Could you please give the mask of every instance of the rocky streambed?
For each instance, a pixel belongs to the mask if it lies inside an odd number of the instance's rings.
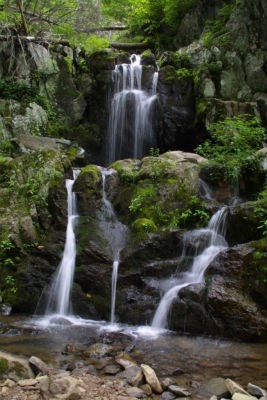
[[[266,352],[267,348],[266,344],[243,343],[200,337],[178,336],[170,332],[149,338],[145,327],[111,326],[107,324],[81,321],[80,325],[70,324],[50,326],[45,328],[38,326],[37,321],[22,320],[18,321],[15,317],[1,318],[0,333],[0,378],[0,398],[9,400],[14,399],[28,400],[51,399],[108,399],[133,400],[137,398],[170,400],[175,399],[214,399],[252,400],[259,398],[266,399],[266,383],[267,369]]]

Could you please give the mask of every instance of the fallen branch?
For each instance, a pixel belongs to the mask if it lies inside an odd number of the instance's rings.
[[[130,50],[128,51],[134,50],[145,49],[149,48],[149,45],[145,43],[126,43],[112,42],[114,43],[110,43],[110,46],[116,49],[121,50]]]
[[[0,41],[5,41],[12,40],[20,42],[18,43],[25,42],[31,42],[44,45],[51,44],[59,44],[68,46],[70,45],[69,41],[60,39],[59,40],[47,39],[40,38],[36,37],[28,36],[19,36],[21,35],[16,36],[0,35]]]
[[[100,32],[107,31],[119,31],[126,30],[129,28],[126,26],[109,26],[105,27],[101,27],[89,29],[81,31],[79,32],[88,33]]]

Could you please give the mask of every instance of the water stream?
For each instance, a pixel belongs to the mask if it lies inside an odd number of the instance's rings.
[[[157,97],[156,92],[158,77],[158,72],[153,72],[150,91],[142,89],[142,73],[141,56],[133,54],[130,58],[130,64],[120,64],[116,66],[112,76],[114,89],[111,103],[107,145],[107,162],[109,164],[116,160],[126,158],[140,158],[147,153],[151,147],[156,147],[156,142],[155,133],[153,127],[153,114],[155,101]]]
[[[73,179],[67,179],[66,182],[67,195],[68,213],[68,218],[65,243],[62,259],[59,265],[49,291],[49,296],[46,309],[46,315],[56,314],[62,316],[67,315],[70,311],[70,295],[72,287],[75,267],[76,253],[76,241],[74,229],[76,221],[78,216],[77,211],[76,198],[76,194],[72,191],[73,185],[80,171],[81,170],[75,169],[73,171]]]
[[[113,263],[111,285],[111,310],[110,321],[113,325],[115,322],[116,295],[120,253],[126,244],[128,237],[128,231],[127,227],[118,220],[116,214],[110,201],[108,200],[106,192],[106,177],[114,174],[115,170],[109,169],[101,168],[102,182],[102,196],[103,206],[102,211],[100,215],[100,227],[112,251]]]
[[[183,258],[187,255],[188,250],[194,249],[196,253],[190,269],[182,274],[179,278],[175,280],[175,285],[166,291],[160,302],[153,318],[152,325],[153,328],[162,329],[167,328],[168,316],[173,302],[178,295],[181,289],[191,284],[196,284],[202,282],[205,271],[211,262],[216,256],[220,252],[228,246],[224,238],[225,234],[225,224],[227,209],[227,207],[221,207],[212,217],[206,229],[200,229],[188,232],[184,235]],[[208,242],[204,249],[198,255],[198,244],[204,236],[208,236]],[[171,284],[173,281],[173,277],[171,277]]]

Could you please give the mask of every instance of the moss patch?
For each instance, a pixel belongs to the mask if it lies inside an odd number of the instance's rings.
[[[0,375],[5,374],[8,370],[8,361],[6,359],[2,358],[0,360]]]

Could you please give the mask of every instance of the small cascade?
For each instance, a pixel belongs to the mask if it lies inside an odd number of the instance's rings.
[[[184,257],[194,249],[195,256],[190,269],[186,272],[182,273],[179,279],[175,280],[175,285],[170,288],[163,296],[157,309],[152,322],[152,328],[167,328],[167,323],[168,315],[172,304],[181,289],[191,284],[201,283],[203,279],[205,271],[214,258],[225,248],[227,247],[227,243],[224,238],[226,228],[225,224],[227,212],[227,207],[221,207],[212,217],[206,229],[199,229],[185,234],[184,239],[183,253],[181,257]],[[207,237],[208,243],[199,251],[197,250],[201,248],[199,244]]]
[[[207,200],[213,200],[212,191],[205,181],[203,181],[200,177],[198,182],[199,188],[199,193],[201,197]]]
[[[65,317],[70,311],[70,295],[72,287],[76,256],[76,241],[74,229],[76,221],[78,216],[77,212],[76,195],[72,190],[75,181],[80,171],[81,170],[75,169],[73,171],[73,179],[67,179],[66,182],[67,195],[68,213],[68,220],[66,233],[66,237],[63,255],[54,279],[51,285],[46,311],[46,314],[58,314]]]
[[[112,205],[108,199],[106,193],[106,177],[112,175],[115,171],[111,169],[109,170],[101,167],[102,183],[102,195],[103,207],[102,211],[100,215],[100,227],[102,231],[104,236],[111,248],[113,259],[112,279],[111,282],[112,286],[111,291],[111,311],[110,322],[114,323],[115,321],[116,293],[117,289],[117,281],[120,258],[120,253],[126,244],[128,237],[128,231],[127,227],[118,220]]]
[[[116,160],[126,158],[141,158],[152,147],[156,147],[156,140],[152,123],[155,100],[157,99],[156,93],[158,77],[158,72],[153,73],[150,91],[145,91],[142,87],[142,73],[141,56],[133,54],[130,58],[130,64],[121,64],[116,66],[112,76],[114,91],[111,103],[107,145],[107,163],[109,164]]]

